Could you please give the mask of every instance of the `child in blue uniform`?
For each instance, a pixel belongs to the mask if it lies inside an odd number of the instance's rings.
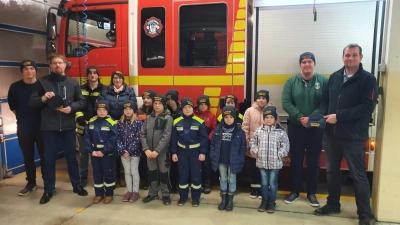
[[[113,198],[115,183],[115,179],[114,168],[115,158],[113,149],[115,149],[117,138],[117,129],[116,122],[108,115],[109,103],[107,100],[100,100],[96,103],[97,115],[90,120],[86,126],[84,135],[86,150],[91,156],[91,160],[93,169],[95,196],[92,203],[96,204],[100,203],[103,199],[105,204],[112,202]]]
[[[201,162],[205,160],[205,154],[207,153],[208,143],[208,137],[206,128],[203,120],[193,115],[193,111],[194,105],[192,99],[188,98],[183,98],[181,103],[183,115],[174,120],[173,125],[170,149],[172,154],[172,159],[174,162],[178,162],[179,178],[179,192],[180,198],[177,205],[181,206],[184,205],[188,198],[189,190],[189,172],[190,170],[191,184],[191,190],[192,206],[196,207],[199,206],[199,202],[201,193],[201,183],[202,179],[201,168]]]

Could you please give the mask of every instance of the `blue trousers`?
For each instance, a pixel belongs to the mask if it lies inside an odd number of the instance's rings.
[[[45,163],[44,190],[47,192],[52,192],[55,190],[56,174],[55,170],[56,158],[57,152],[62,151],[64,152],[67,163],[68,172],[72,186],[76,188],[80,187],[79,174],[79,169],[78,162],[76,158],[75,153],[76,135],[75,130],[65,130],[63,131],[43,131],[43,136],[45,151]]]
[[[98,196],[113,196],[114,192],[115,184],[115,178],[114,169],[115,157],[113,156],[106,156],[106,155],[102,157],[91,157],[92,161],[93,173],[94,183],[95,195]]]
[[[179,149],[178,169],[179,171],[179,190],[180,198],[185,200],[188,199],[189,189],[189,174],[190,172],[191,184],[191,194],[192,200],[199,200],[201,193],[201,184],[202,176],[201,172],[202,164],[198,159],[200,153],[198,149],[193,149],[187,150],[183,149]]]
[[[230,193],[235,193],[236,189],[236,174],[232,174],[231,171],[230,165],[223,164],[219,164],[220,182],[220,191],[226,193],[227,191]]]
[[[260,168],[261,180],[261,194],[263,198],[264,199],[268,199],[269,202],[275,202],[277,196],[278,186],[278,179],[279,169],[268,169]]]

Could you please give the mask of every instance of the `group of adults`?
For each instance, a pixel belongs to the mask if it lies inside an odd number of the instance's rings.
[[[299,60],[300,72],[287,80],[283,87],[282,100],[283,109],[288,113],[288,134],[290,142],[291,178],[292,184],[291,193],[283,200],[289,204],[299,199],[301,188],[304,156],[306,157],[307,167],[306,181],[307,187],[307,199],[312,206],[318,207],[319,203],[315,195],[317,191],[321,150],[324,149],[326,154],[327,181],[329,194],[327,204],[315,210],[316,215],[327,215],[333,213],[340,213],[341,177],[340,165],[343,157],[346,159],[354,184],[355,195],[360,224],[368,224],[371,217],[370,200],[370,188],[365,169],[365,142],[368,138],[369,123],[376,104],[377,96],[376,78],[362,67],[362,48],[356,44],[350,44],[344,48],[342,58],[344,65],[341,69],[333,73],[329,78],[315,72],[316,58],[312,52],[301,53]],[[36,188],[36,171],[34,161],[34,144],[36,143],[41,160],[42,175],[44,182],[44,193],[39,203],[44,204],[49,202],[55,190],[55,164],[57,151],[63,150],[67,161],[69,175],[73,188],[73,192],[81,196],[87,195],[87,191],[83,188],[87,182],[88,155],[81,149],[80,167],[75,156],[76,131],[78,135],[78,142],[83,146],[81,132],[89,119],[95,115],[94,104],[99,97],[111,102],[109,115],[116,120],[122,116],[122,102],[128,99],[136,102],[136,94],[124,81],[124,76],[117,71],[112,74],[111,83],[107,88],[99,82],[99,70],[95,67],[88,67],[87,72],[87,84],[81,88],[76,80],[65,75],[66,60],[63,55],[55,54],[50,57],[50,74],[39,79],[36,78],[37,66],[33,60],[24,60],[21,64],[23,79],[12,84],[9,90],[8,101],[11,109],[17,116],[17,132],[19,143],[23,153],[28,184],[18,194],[24,196]],[[323,132],[306,128],[309,116],[316,113],[324,114],[327,126]],[[257,196],[259,191],[259,183],[257,175],[252,175],[252,197]],[[57,111],[49,109],[50,105],[56,105],[54,96],[62,96],[63,104]],[[138,116],[147,114],[146,101],[144,97],[144,105],[138,110]],[[116,171],[121,171],[120,161],[118,160]],[[147,171],[147,165],[141,161],[143,170]],[[117,179],[123,179],[117,172]]]

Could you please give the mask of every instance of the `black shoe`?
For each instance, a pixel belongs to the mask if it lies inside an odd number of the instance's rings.
[[[227,197],[226,211],[232,211],[233,209],[233,199],[234,195],[233,193],[229,193]]]
[[[194,207],[198,207],[200,203],[199,200],[192,200],[192,206]]]
[[[45,204],[49,202],[53,195],[51,192],[44,192],[44,193],[41,199],[40,200],[40,204]]]
[[[88,177],[82,176],[80,180],[80,183],[82,187],[85,187],[86,186],[88,182],[87,178]]]
[[[254,199],[258,197],[258,193],[257,189],[253,188],[252,189],[250,194],[250,198]]]
[[[221,202],[218,207],[219,210],[224,210],[226,209],[227,199],[227,193],[225,192],[221,192],[220,194],[221,198]]]
[[[211,182],[210,180],[206,180],[204,183],[204,187],[203,192],[205,194],[210,194],[211,192]]]
[[[284,202],[288,204],[290,204],[294,203],[298,198],[299,200],[299,195],[295,193],[290,193],[289,195],[285,197]]]
[[[359,217],[359,225],[370,225],[370,218],[364,217]]]
[[[88,192],[84,189],[81,187],[77,187],[79,188],[73,188],[73,192],[78,194],[80,196],[87,196],[88,194]]]
[[[274,213],[275,211],[276,204],[275,201],[269,201],[267,205],[267,213]]]
[[[320,205],[315,195],[308,195],[307,198],[308,201],[311,206],[315,207],[319,207]]]
[[[179,199],[178,202],[178,206],[183,206],[186,202],[188,200],[184,199]]]
[[[149,195],[143,199],[142,202],[144,203],[148,203],[154,200],[155,198],[156,200],[158,196],[151,196]]]
[[[263,197],[260,205],[258,209],[259,212],[265,212],[267,208],[267,198],[265,197]]]
[[[170,205],[171,204],[171,200],[169,196],[163,196],[162,198],[164,206],[165,205]]]
[[[19,194],[20,196],[24,196],[28,194],[34,190],[36,189],[36,184],[32,184],[28,183],[25,187],[25,188],[20,191]]]
[[[335,214],[339,214],[341,212],[340,209],[341,208],[335,208],[330,205],[331,204],[326,204],[326,205],[320,208],[315,210],[314,213],[317,215],[324,215]]]

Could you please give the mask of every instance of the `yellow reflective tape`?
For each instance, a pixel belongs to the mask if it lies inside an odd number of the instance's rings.
[[[204,90],[204,95],[208,95],[210,97],[214,97],[212,96],[219,97],[221,92],[221,88],[217,87],[219,88],[213,87],[205,87]]]
[[[234,41],[244,41],[245,39],[245,31],[234,31],[233,38]]]
[[[192,118],[200,123],[203,123],[205,121],[200,118],[196,116],[193,116]]]
[[[108,122],[113,126],[117,124],[115,121],[115,119],[114,121],[111,117],[107,117],[106,120]]]
[[[86,90],[82,90],[82,95],[87,96],[89,96],[89,92]]]
[[[238,117],[243,120],[243,116],[240,112],[238,116]]]
[[[100,188],[104,187],[104,184],[94,184],[95,189],[96,188]]]
[[[110,127],[106,126],[102,126],[101,129],[103,131],[110,131]]]
[[[94,129],[94,125],[89,125],[89,127],[88,125],[89,129]]]
[[[108,184],[104,182],[104,186],[106,187],[110,187],[115,186],[115,182],[111,183]]]
[[[178,141],[177,145],[182,148],[186,148],[186,146],[182,144],[179,142]]]
[[[179,127],[181,126],[175,128],[177,129],[175,130],[179,131],[183,131],[183,127]]]
[[[92,117],[89,121],[90,122],[92,122],[96,120],[97,118],[97,116]]]
[[[179,184],[179,188],[181,189],[185,189],[189,187],[189,185],[187,184],[183,185]]]
[[[245,30],[245,20],[236,20],[234,28],[234,30]]]
[[[96,148],[104,148],[104,144],[98,144],[97,143]]]
[[[230,52],[244,52],[245,50],[245,42],[243,41],[235,41],[237,42],[233,42],[230,47]]]
[[[226,68],[226,73],[231,73],[240,74],[244,73],[245,69],[245,67],[243,63],[239,63],[241,64],[228,64]],[[234,84],[235,86],[235,83]]]
[[[237,13],[236,19],[244,19],[246,15],[246,10],[244,9],[239,9]]]
[[[89,95],[92,96],[99,96],[101,94],[98,92],[93,92]]]
[[[232,54],[233,53],[229,54],[228,59],[228,63],[244,63],[245,59],[245,57],[244,53],[234,53]]]
[[[222,114],[220,114],[217,119],[218,122],[221,122],[222,120]]]
[[[79,111],[80,112],[76,112],[75,119],[80,118],[78,117],[84,116],[83,112]]]
[[[138,85],[147,85],[158,86],[162,86],[173,85],[173,76],[171,75],[168,75],[164,76],[139,76],[139,81]]]
[[[199,185],[197,185],[191,184],[191,188],[196,189],[200,189],[201,188],[201,184]]]
[[[173,125],[177,125],[175,124],[182,120],[185,119],[181,116],[177,118],[173,121]]]
[[[244,69],[241,74],[235,75],[232,78],[232,75],[223,75],[191,76],[175,76],[174,79],[174,85],[177,86],[231,86],[232,84],[232,79],[233,81],[233,85],[244,85],[244,74],[243,76]]]

